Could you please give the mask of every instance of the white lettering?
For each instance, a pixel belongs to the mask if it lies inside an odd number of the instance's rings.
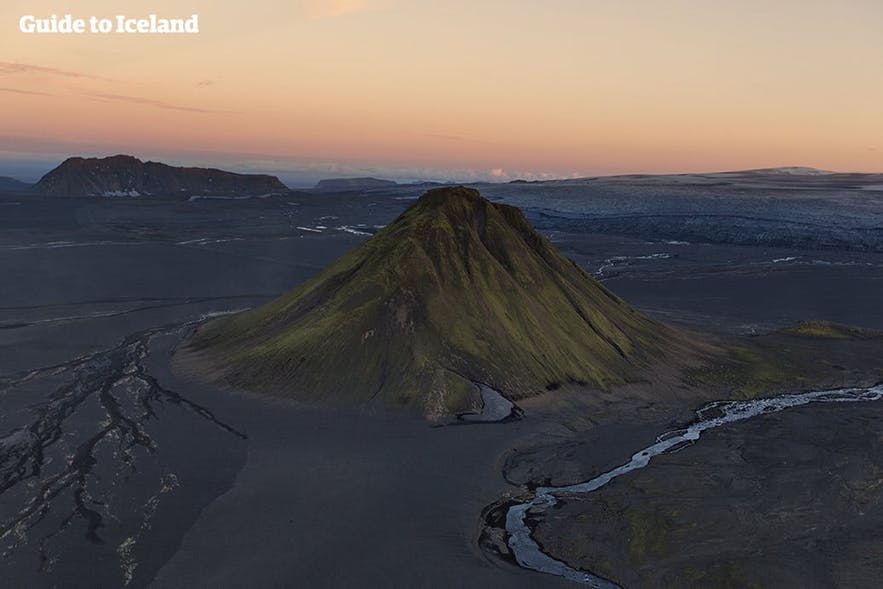
[[[196,14],[194,14],[184,22],[184,31],[187,33],[199,33],[199,16]]]
[[[19,22],[19,28],[21,32],[26,33],[34,33],[36,28],[35,21],[35,17],[32,15],[26,15],[22,16]]]
[[[82,19],[74,19],[71,14],[67,14],[60,18],[53,14],[48,18],[37,18],[32,15],[26,15],[21,17],[19,23],[19,28],[22,33],[48,33],[77,34],[85,32],[86,28],[86,22]]]
[[[36,33],[81,34],[86,32],[107,34],[112,32],[132,34],[192,34],[200,32],[198,14],[193,14],[187,18],[162,18],[152,13],[143,18],[130,18],[125,15],[117,15],[113,18],[103,18],[96,16],[91,16],[86,19],[75,18],[70,14],[65,14],[61,18],[54,14],[46,18],[38,18],[33,15],[22,15],[19,20],[19,32],[30,34]]]

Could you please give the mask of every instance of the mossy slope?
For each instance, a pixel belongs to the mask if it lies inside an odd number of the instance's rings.
[[[434,417],[475,407],[478,400],[473,382],[484,382],[516,400],[562,384],[577,383],[605,388],[637,376],[648,360],[658,357],[677,336],[669,328],[641,314],[600,285],[532,228],[520,210],[484,200],[476,190],[455,187],[430,190],[398,219],[300,287],[257,309],[210,323],[196,333],[188,346],[234,385],[309,402],[375,403],[408,407]]]

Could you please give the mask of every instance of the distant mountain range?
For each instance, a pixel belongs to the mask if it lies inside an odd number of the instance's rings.
[[[75,197],[96,196],[110,197],[213,195],[258,195],[285,192],[289,189],[275,176],[259,174],[240,174],[212,168],[186,167],[176,167],[156,162],[144,162],[132,156],[118,155],[104,158],[91,158],[71,157],[42,177],[32,190],[42,195]]]
[[[786,167],[763,168],[732,172],[739,174],[749,173],[770,174],[789,175],[804,176],[808,175],[812,176],[819,175],[837,174],[837,172],[802,166],[784,166]]]
[[[883,180],[883,174],[874,173],[825,171],[813,168],[797,166],[700,173],[641,174],[632,174],[541,180],[531,180],[517,179],[509,182],[510,185],[567,185],[571,186],[588,185],[596,186],[601,185],[667,186],[680,185],[684,186],[737,185],[756,188],[762,187],[805,190],[810,189],[858,189],[879,190]]]
[[[393,187],[399,185],[394,181],[381,179],[370,177],[358,177],[356,178],[333,178],[320,180],[313,189],[314,191],[327,192],[345,192],[387,188]]]
[[[31,187],[31,184],[26,183],[10,177],[4,176],[0,176],[0,192],[19,192],[24,191]]]
[[[288,192],[289,188],[276,176],[264,174],[242,174],[213,168],[173,166],[158,162],[142,161],[130,155],[116,155],[102,158],[71,157],[49,172],[33,185],[8,177],[0,177],[0,193],[19,193],[27,191],[45,196],[78,197],[98,196],[105,197],[170,196],[255,196]],[[740,184],[744,183],[803,189],[836,187],[881,190],[883,174],[833,172],[809,167],[791,166],[703,173],[655,174],[632,174],[539,180],[514,179],[510,185],[573,185],[590,184],[681,185]],[[342,193],[414,187],[442,186],[449,184],[428,181],[404,184],[374,177],[339,177],[320,180],[310,191],[316,193]],[[475,183],[490,186],[495,184]]]

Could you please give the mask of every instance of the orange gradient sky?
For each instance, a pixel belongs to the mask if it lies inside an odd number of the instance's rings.
[[[645,172],[704,171],[799,164],[835,170],[883,171],[883,3],[878,0],[687,1],[623,0],[470,1],[372,0],[253,0],[245,2],[154,0],[57,2],[5,0],[0,8],[0,160],[50,162],[71,154],[100,155],[123,152],[146,158],[288,172],[289,178],[368,174],[390,177],[465,180]],[[47,16],[69,12],[76,16],[201,16],[199,35],[25,35],[17,29],[21,15]]]

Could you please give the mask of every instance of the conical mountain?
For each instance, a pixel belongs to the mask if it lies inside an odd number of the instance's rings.
[[[235,386],[304,401],[405,406],[432,418],[481,406],[475,383],[486,383],[514,401],[568,384],[604,388],[633,379],[677,337],[674,331],[631,308],[562,254],[530,225],[520,209],[487,201],[474,189],[454,187],[430,190],[396,220],[298,288],[259,308],[209,323],[197,332],[187,347],[193,358]]]

